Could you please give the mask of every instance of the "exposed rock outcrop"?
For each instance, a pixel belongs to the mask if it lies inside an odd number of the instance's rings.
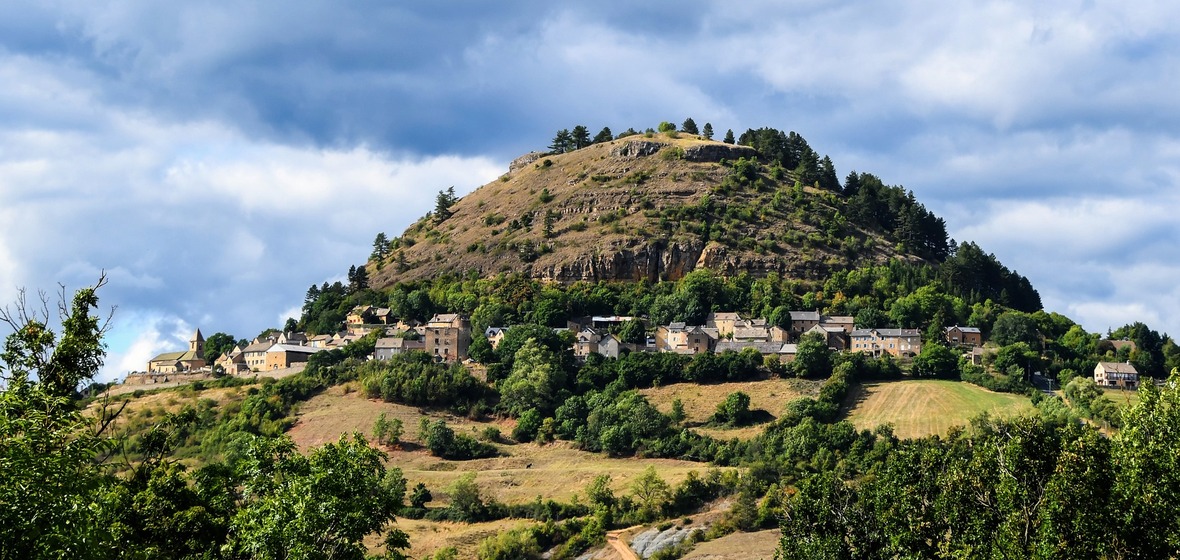
[[[668,145],[664,143],[660,142],[645,140],[633,140],[616,147],[611,152],[612,156],[627,158],[634,158],[650,156],[655,154]]]
[[[698,162],[717,162],[723,159],[732,160],[736,160],[742,157],[751,158],[756,156],[757,152],[754,148],[747,146],[724,144],[702,144],[688,147],[684,153],[684,159],[689,161]]]

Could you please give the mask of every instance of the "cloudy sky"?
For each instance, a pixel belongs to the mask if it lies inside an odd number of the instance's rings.
[[[499,176],[515,156],[547,145],[555,130],[579,124],[621,130],[692,118],[722,131],[767,126],[800,132],[818,152],[832,156],[841,177],[854,168],[906,186],[946,221],[955,240],[974,240],[1035,283],[1048,309],[1069,315],[1095,333],[1140,319],[1160,331],[1180,332],[1180,190],[1180,31],[1180,5],[1173,2],[765,2],[484,2],[236,2],[164,3],[151,1],[77,2],[6,0],[0,3],[0,301],[12,301],[18,287],[53,290],[91,284],[104,269],[111,279],[102,301],[117,307],[105,377],[140,368],[153,353],[181,348],[194,327],[249,338],[297,309],[308,286],[337,278],[367,257],[375,233],[397,234],[432,206],[434,192],[452,185],[463,194]]]

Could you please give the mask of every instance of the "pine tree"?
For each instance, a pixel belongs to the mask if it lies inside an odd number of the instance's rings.
[[[549,146],[551,153],[556,154],[566,153],[572,149],[573,145],[573,136],[568,129],[562,129],[557,132],[551,145]]]
[[[702,136],[707,140],[712,140],[714,133],[711,123],[707,122],[705,123],[702,133]]]
[[[609,127],[604,127],[593,139],[593,143],[597,144],[598,143],[608,142],[613,140],[613,133]]]
[[[833,192],[841,192],[841,187],[832,161],[829,156],[825,155],[820,162],[818,180],[820,188],[826,190]]]
[[[591,140],[588,129],[582,125],[578,125],[573,128],[571,135],[572,141],[572,149],[580,149],[590,145],[591,144]]]
[[[435,223],[440,223],[448,218],[453,214],[450,209],[457,201],[453,186],[444,191],[440,190],[436,197],[436,207],[433,215]]]
[[[699,130],[694,120],[690,117],[685,119],[681,126],[681,130],[686,133],[695,135],[699,134]]]
[[[732,129],[728,129],[723,141],[728,144],[735,144],[735,138]]]
[[[370,256],[370,259],[380,262],[382,260],[387,256],[389,249],[389,241],[385,233],[383,232],[378,233],[373,243],[373,251]]]

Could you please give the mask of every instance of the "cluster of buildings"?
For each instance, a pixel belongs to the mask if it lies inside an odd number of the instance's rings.
[[[818,334],[833,351],[861,352],[876,357],[910,358],[919,354],[923,343],[918,329],[856,328],[853,316],[831,316],[811,311],[791,311],[789,329],[770,324],[764,319],[746,319],[733,312],[711,312],[701,326],[677,322],[657,326],[643,343],[625,343],[610,331],[637,318],[622,316],[583,317],[570,321],[566,329],[575,333],[574,355],[582,360],[594,353],[616,359],[623,351],[666,352],[687,355],[709,352],[742,351],[751,348],[763,355],[784,362],[794,361],[800,338],[808,334]],[[186,350],[163,353],[149,360],[146,375],[154,376],[220,370],[231,375],[282,369],[306,362],[313,353],[343,346],[379,328],[389,335],[377,339],[373,359],[386,360],[404,352],[423,351],[441,362],[466,361],[473,334],[469,319],[461,314],[437,314],[424,324],[408,324],[395,318],[386,307],[358,306],[347,316],[343,333],[307,336],[303,333],[277,333],[258,338],[245,346],[236,346],[209,364],[204,358],[204,338],[197,328]],[[1140,376],[1131,363],[1099,362],[1094,371],[1094,382],[1104,388],[1137,389]],[[977,362],[982,353],[983,337],[979,328],[952,326],[944,330],[945,343],[969,353]],[[499,344],[509,327],[488,327],[483,334],[494,349]]]

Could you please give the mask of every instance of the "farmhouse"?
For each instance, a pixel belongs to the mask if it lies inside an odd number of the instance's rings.
[[[1137,389],[1139,384],[1139,375],[1135,367],[1128,362],[1124,363],[1100,362],[1096,365],[1094,372],[1094,380],[1097,385],[1101,387],[1123,389]]]

